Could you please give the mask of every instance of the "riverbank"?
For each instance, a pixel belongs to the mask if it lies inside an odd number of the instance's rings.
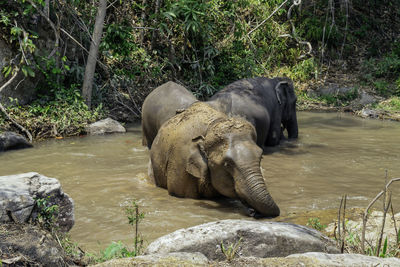
[[[384,98],[374,94],[365,89],[356,89],[351,85],[333,83],[328,86],[322,86],[315,89],[309,89],[315,87],[315,83],[311,82],[308,84],[300,84],[297,93],[297,111],[304,111],[347,112],[359,117],[386,120],[400,121],[400,97]],[[121,121],[122,123],[136,121],[134,120],[125,120],[130,115],[126,113],[116,114],[100,108],[91,111],[83,104],[69,106],[68,102],[61,106],[53,102],[54,106],[47,106],[43,107],[36,104],[25,106],[10,106],[8,109],[10,115],[28,130],[31,132],[35,141],[41,140],[47,138],[62,138],[86,134],[86,127],[91,123],[107,117],[111,117]],[[11,122],[6,120],[0,116],[0,132],[13,129]]]

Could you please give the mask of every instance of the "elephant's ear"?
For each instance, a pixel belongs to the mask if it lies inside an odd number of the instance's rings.
[[[282,103],[281,98],[281,94],[282,92],[281,87],[282,85],[286,85],[287,87],[288,83],[287,81],[279,81],[281,82],[277,83],[274,89],[275,89],[276,96],[279,104],[280,106]]]
[[[201,179],[205,179],[207,177],[208,173],[208,169],[207,160],[204,149],[204,136],[200,136],[193,139],[192,138],[192,142],[190,145],[190,151],[187,159],[186,170],[187,172],[193,176]]]

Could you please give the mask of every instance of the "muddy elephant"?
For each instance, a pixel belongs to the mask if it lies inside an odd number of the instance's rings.
[[[294,139],[298,137],[298,128],[296,112],[296,102],[297,98],[295,94],[293,84],[291,80],[287,78],[273,78],[257,77],[255,78],[243,79],[230,84],[213,96],[208,102],[214,108],[230,116],[235,115],[240,115],[253,124],[256,129],[257,135],[257,143],[260,147],[269,146],[276,146],[284,136],[282,131],[287,130],[289,139]]]
[[[197,100],[186,88],[174,82],[170,81],[154,89],[146,98],[142,106],[142,144],[150,149],[153,141],[156,136],[158,131],[163,123],[176,114],[177,110],[185,109]]]
[[[260,163],[262,155],[262,149],[257,146],[255,129],[250,123],[243,119],[228,116],[212,108],[204,102],[197,102],[182,112],[173,117],[164,124],[159,131],[150,150],[150,157],[149,174],[157,186],[168,189],[169,194],[179,197],[198,198],[210,198],[222,196],[241,200],[246,206],[250,206],[256,211],[255,216],[278,216],[280,212],[279,208],[272,198],[267,189],[265,181],[261,172]]]

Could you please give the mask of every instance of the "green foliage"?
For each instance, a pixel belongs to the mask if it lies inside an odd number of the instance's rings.
[[[29,105],[25,106],[13,105],[8,108],[9,114],[18,121],[20,121],[25,128],[29,130],[36,139],[60,136],[72,136],[81,134],[85,132],[85,126],[88,124],[96,121],[104,116],[104,112],[101,105],[100,105],[92,110],[89,110],[81,96],[79,90],[74,86],[69,89],[62,89],[58,91],[54,91],[54,97],[43,96]]]
[[[313,78],[317,78],[318,74],[318,66],[314,58],[309,58],[291,66],[285,67],[282,68],[281,71],[284,75],[290,78],[295,81],[306,82]]]
[[[127,246],[120,241],[112,242],[105,250],[101,251],[99,255],[93,257],[95,262],[103,262],[115,258],[133,257],[137,256],[141,254],[143,249],[143,239],[139,236],[138,228],[140,221],[144,219],[145,214],[143,212],[139,212],[139,206],[136,200],[132,200],[125,208],[125,213],[128,219],[128,223],[134,228],[135,237],[134,238],[134,248],[132,249]]]
[[[59,206],[51,204],[50,197],[49,195],[48,197],[44,198],[36,198],[35,201],[35,207],[38,213],[37,215],[36,222],[42,227],[49,230],[53,229],[55,221],[56,221],[58,214],[59,210]]]
[[[102,262],[116,258],[133,257],[137,256],[136,255],[135,251],[132,251],[128,248],[120,241],[116,242],[112,242],[103,252],[102,250],[100,257],[95,261],[100,262]]]
[[[351,101],[356,99],[357,98],[359,94],[358,92],[358,88],[355,87],[343,94],[339,93],[338,94],[324,95],[320,97],[319,96],[319,101],[326,103],[328,105],[340,106],[344,106],[349,105]]]
[[[81,258],[83,253],[76,242],[72,241],[68,233],[66,234],[64,234],[60,240],[62,246],[66,255],[67,255],[72,258]]]
[[[232,244],[231,244],[227,247],[226,248],[222,241],[221,242],[220,247],[222,252],[225,256],[227,261],[231,261],[232,260],[236,257],[238,252],[239,252],[240,246],[241,240],[242,242],[242,237],[240,237],[238,241]]]
[[[375,106],[375,107],[379,109],[391,111],[396,112],[400,112],[400,97],[393,97],[381,102]]]
[[[321,231],[322,231],[328,226],[326,225],[321,224],[320,219],[318,218],[309,218],[307,224],[307,226],[309,226],[316,230]]]
[[[104,36],[100,47],[102,51],[107,51],[113,55],[113,57],[128,57],[132,51],[137,50],[137,46],[135,43],[134,36],[132,32],[132,28],[128,26],[114,23],[105,25]]]
[[[400,55],[394,52],[390,52],[392,53],[385,55],[382,59],[376,58],[372,58],[365,61],[362,66],[363,79],[367,84],[371,84],[374,86],[377,93],[383,96],[392,96],[390,95],[400,96]]]
[[[387,257],[388,241],[387,237],[386,236],[382,250],[379,256],[383,258]]]

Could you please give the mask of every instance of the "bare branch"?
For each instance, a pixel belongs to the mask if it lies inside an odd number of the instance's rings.
[[[13,74],[11,78],[5,83],[0,87],[0,92],[9,85],[11,84],[18,74],[19,72],[19,67],[15,67],[17,68],[13,71]]]
[[[343,232],[341,248],[341,253],[344,253],[345,239],[345,214],[347,198],[347,197],[346,193],[343,198],[344,198],[343,208],[343,212],[342,227]]]

